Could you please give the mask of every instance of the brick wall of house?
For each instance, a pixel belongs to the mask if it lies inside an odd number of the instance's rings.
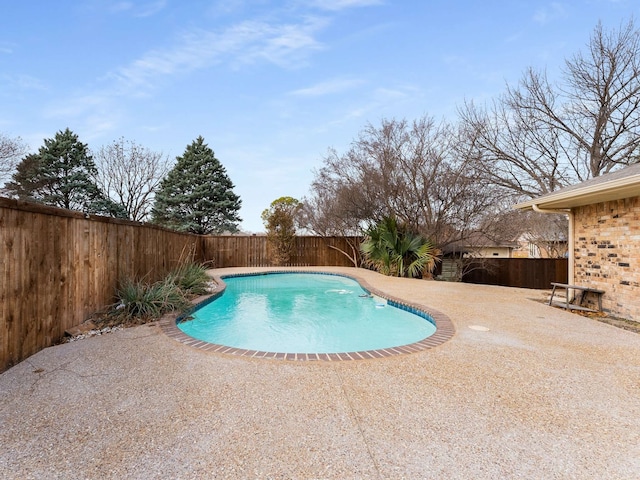
[[[574,210],[575,220],[575,282],[579,285],[591,286],[605,291],[603,298],[603,309],[612,315],[640,322],[640,196],[616,201],[612,201],[581,207]]]

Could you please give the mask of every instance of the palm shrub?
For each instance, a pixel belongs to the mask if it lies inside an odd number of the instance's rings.
[[[370,227],[365,233],[365,238],[361,244],[360,249],[363,256],[363,261],[364,265],[373,269],[385,275],[392,275],[393,266],[392,251],[388,246],[394,244],[393,232],[386,228],[383,221],[377,225]]]
[[[386,217],[379,223],[369,228],[365,233],[365,239],[360,246],[364,259],[365,265],[385,275],[404,277],[420,277],[424,271],[431,272],[435,266],[438,252],[431,242],[421,236],[410,231],[403,225],[399,225],[395,217]]]

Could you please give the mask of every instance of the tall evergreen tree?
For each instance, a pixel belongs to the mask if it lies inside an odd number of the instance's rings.
[[[192,144],[187,146],[183,156],[177,158],[177,163],[163,180],[156,195],[152,212],[153,222],[174,229],[199,234],[217,234],[238,231],[238,224],[241,220],[238,214],[241,204],[240,197],[233,192],[234,186],[227,174],[225,169],[200,135]]]
[[[36,154],[27,155],[17,166],[11,182],[6,185],[6,192],[21,199],[34,201],[62,208],[126,218],[126,211],[118,204],[110,200],[106,194],[99,189],[94,179],[97,173],[96,167],[87,145],[79,141],[78,136],[68,129],[56,133],[53,139],[44,139],[44,144]]]

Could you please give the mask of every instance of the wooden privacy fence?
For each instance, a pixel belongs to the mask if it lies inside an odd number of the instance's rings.
[[[199,262],[210,261],[214,267],[247,266],[269,266],[268,247],[265,236],[227,236],[213,237],[179,233],[154,226],[103,217],[87,216],[81,213],[0,197],[0,371],[59,341],[66,330],[83,322],[89,315],[114,302],[116,290],[121,279],[143,279],[151,282],[161,279],[190,254]],[[352,253],[346,238],[297,237],[291,266],[325,265],[330,266],[352,266],[350,260],[332,246]]]
[[[539,289],[550,289],[550,282],[567,283],[568,279],[568,259],[537,259],[515,258],[500,258],[496,259],[485,260],[486,266],[478,266],[463,277],[463,282],[526,288]]]
[[[203,260],[201,237],[180,233],[127,221],[98,217],[87,218],[82,213],[0,198],[0,372],[61,339],[65,330],[81,323],[92,313],[113,302],[118,280],[126,278],[143,278],[154,282],[173,269],[186,254],[192,253],[197,261]]]
[[[203,255],[215,267],[257,267],[270,266],[268,241],[265,236],[228,236],[203,236]],[[347,256],[341,253],[340,249],[352,256],[352,245],[360,244],[358,237],[331,237],[301,236],[296,238],[291,261],[287,266],[354,266]]]

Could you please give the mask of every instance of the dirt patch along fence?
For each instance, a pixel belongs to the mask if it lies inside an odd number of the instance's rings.
[[[87,217],[82,213],[0,198],[0,372],[63,338],[65,330],[81,323],[92,313],[113,302],[119,280],[126,278],[157,280],[176,267],[185,255],[192,253],[197,261],[203,260],[200,237],[131,222],[101,217]]]

